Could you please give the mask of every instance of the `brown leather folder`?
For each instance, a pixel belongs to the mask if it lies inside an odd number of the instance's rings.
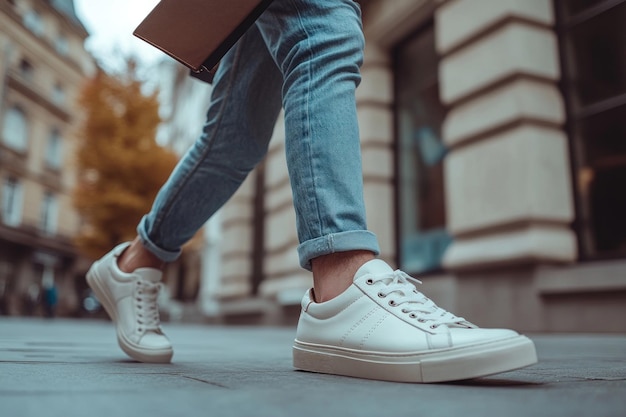
[[[161,50],[188,67],[201,79],[205,76],[210,79],[212,71],[221,59],[270,4],[273,0],[161,0],[132,34]]]

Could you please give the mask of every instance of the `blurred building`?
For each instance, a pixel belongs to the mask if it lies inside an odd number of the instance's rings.
[[[75,14],[73,0],[2,0],[0,4],[0,197],[2,209],[0,213],[0,314],[38,314],[37,308],[43,288],[55,285],[59,290],[61,315],[76,310],[79,302],[75,285],[74,268],[78,255],[71,239],[79,226],[79,219],[71,203],[71,192],[75,179],[74,163],[72,158],[77,123],[81,117],[74,100],[86,75],[94,70],[93,60],[83,47],[87,32]]]
[[[361,121],[366,203],[370,227],[379,237],[385,259],[424,281],[421,289],[443,306],[484,326],[504,326],[533,331],[625,331],[626,303],[626,131],[626,41],[621,24],[626,20],[626,0],[448,0],[362,0],[367,47],[357,102]],[[267,160],[247,180],[221,213],[220,275],[212,285],[216,316],[225,320],[292,321],[296,319],[301,295],[311,284],[311,276],[297,265],[295,219],[284,153],[284,131],[279,120]]]

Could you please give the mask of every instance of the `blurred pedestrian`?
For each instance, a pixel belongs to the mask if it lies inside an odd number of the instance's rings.
[[[379,248],[376,236],[366,227],[355,91],[359,83],[364,43],[358,3],[352,0],[275,0],[247,33],[224,58],[215,77],[211,103],[202,134],[180,162],[137,227],[138,235],[134,241],[121,244],[93,265],[87,275],[88,282],[116,324],[119,344],[128,355],[141,362],[171,362],[173,347],[160,326],[157,300],[163,265],[178,258],[183,244],[229,199],[249,173],[265,155],[281,106],[285,111],[286,154],[296,212],[300,265],[313,273],[313,288],[304,295],[293,352],[296,369],[384,380],[426,382],[465,379],[523,367],[537,361],[532,341],[508,329],[482,329],[439,307],[417,290],[413,279],[376,258]]]
[[[44,309],[44,313],[45,317],[50,318],[54,318],[56,313],[56,309],[58,298],[57,288],[55,284],[51,282],[51,284],[44,285],[43,297]]]

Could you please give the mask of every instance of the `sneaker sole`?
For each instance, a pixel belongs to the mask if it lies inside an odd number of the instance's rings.
[[[170,363],[174,352],[171,348],[167,349],[151,349],[139,346],[127,339],[117,324],[117,313],[114,300],[107,287],[96,271],[95,266],[92,266],[86,276],[86,280],[89,286],[94,292],[96,296],[103,306],[105,310],[115,324],[118,343],[121,349],[129,356],[137,361],[149,363]]]
[[[424,353],[402,354],[385,354],[378,352],[366,352],[321,345],[305,343],[296,340],[293,347],[293,364],[295,368],[305,371],[397,382],[430,383],[470,379],[519,369],[537,363],[537,357],[533,341],[522,335],[513,338],[498,340],[460,348],[440,350]]]

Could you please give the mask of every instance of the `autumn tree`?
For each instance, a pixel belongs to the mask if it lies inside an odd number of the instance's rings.
[[[89,258],[99,258],[116,244],[133,238],[136,234],[136,226],[142,215],[147,213],[156,194],[176,163],[178,157],[174,153],[158,145],[155,139],[157,128],[160,122],[157,93],[148,94],[142,93],[142,84],[130,63],[127,73],[122,75],[111,75],[100,71],[84,85],[79,101],[84,113],[77,153],[78,178],[74,194],[74,204],[83,220],[83,225],[76,239],[78,249]]]

